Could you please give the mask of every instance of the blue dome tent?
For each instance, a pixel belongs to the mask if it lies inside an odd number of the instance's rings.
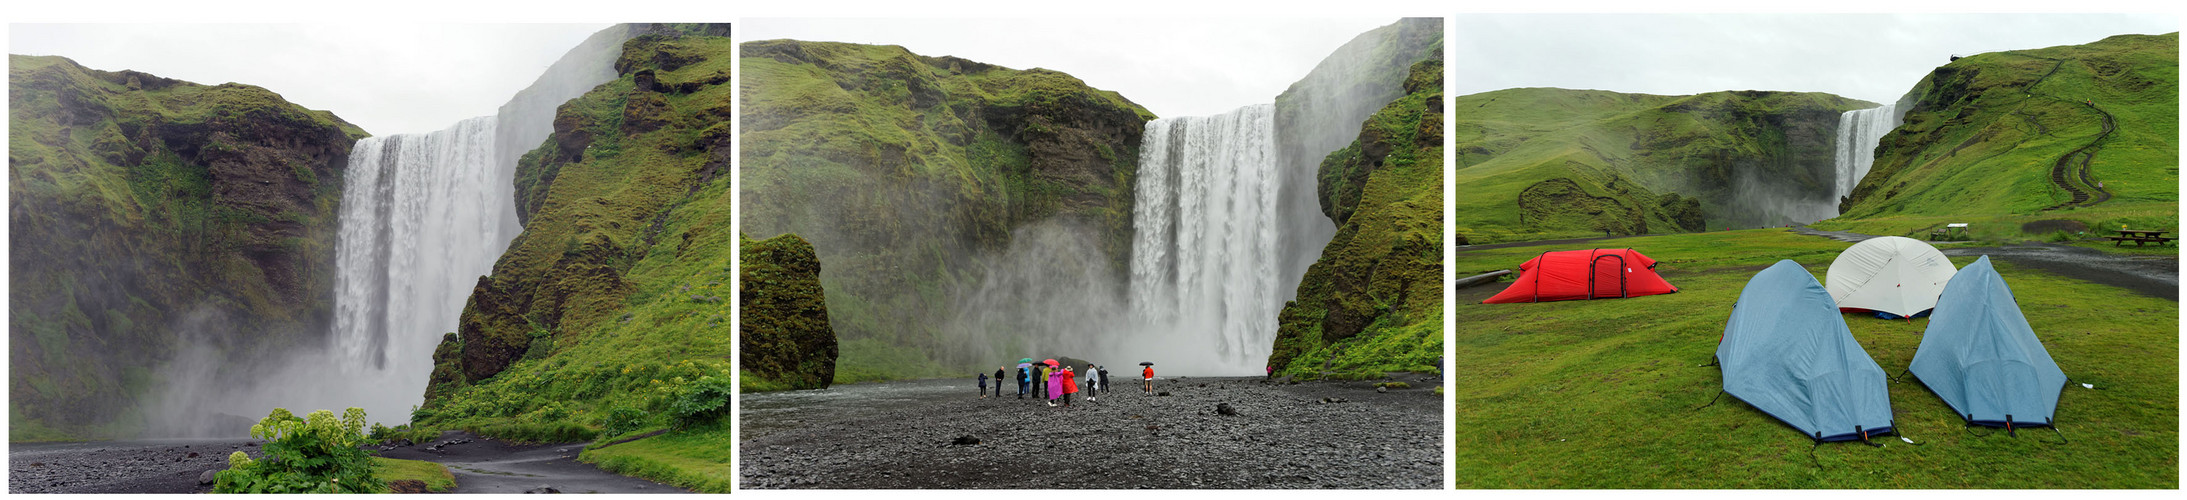
[[[1727,323],[1716,354],[1722,373],[1724,392],[1792,426],[1817,443],[1867,439],[1894,430],[1885,373],[1852,336],[1829,292],[1808,272],[1794,261],[1782,260],[1754,276],[1744,288]]]
[[[1958,272],[1946,285],[1908,370],[1970,425],[2004,427],[2051,426],[2067,378],[2047,352],[2020,309],[2009,288],[1985,256]]]

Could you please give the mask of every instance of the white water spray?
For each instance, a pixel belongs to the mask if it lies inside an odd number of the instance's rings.
[[[1258,373],[1271,351],[1282,299],[1277,270],[1281,224],[1277,202],[1279,179],[1274,150],[1272,105],[1254,105],[1216,116],[1160,119],[1147,124],[1143,137],[1134,219],[1134,236],[1130,291],[1134,320],[1145,331],[1165,337],[1189,339],[1182,352],[1134,353],[1144,357],[1203,359],[1204,367],[1211,373]]]

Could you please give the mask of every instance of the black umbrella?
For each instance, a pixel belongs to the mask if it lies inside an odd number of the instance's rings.
[[[1142,362],[1138,365],[1145,366],[1150,366],[1154,365],[1154,363],[1150,362]]]

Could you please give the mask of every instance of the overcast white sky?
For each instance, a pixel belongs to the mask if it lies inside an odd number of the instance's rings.
[[[2179,30],[2176,15],[1981,14],[1947,15],[1849,15],[1811,14],[1711,15],[1610,14],[1478,14],[1457,16],[1452,37],[1453,94],[1462,95],[1516,87],[1552,87],[1672,95],[1728,90],[1818,91],[1880,103],[1891,103],[1952,55],[2089,43],[2117,33],[2161,34]]]
[[[209,85],[232,82],[262,86],[306,108],[328,110],[375,135],[427,132],[446,128],[465,118],[488,115],[530,83],[565,52],[608,24],[320,24],[192,25],[172,24],[14,24],[9,27],[8,54],[63,55],[89,68],[112,71],[127,69]]]
[[[1018,69],[1040,67],[1068,73],[1099,89],[1115,91],[1162,117],[1212,115],[1253,104],[1268,103],[1345,42],[1367,31],[1396,22],[1398,18],[1240,19],[1099,19],[1058,17],[1032,20],[854,19],[744,19],[735,27],[740,40],[790,39],[900,45],[922,56],[948,55]]]

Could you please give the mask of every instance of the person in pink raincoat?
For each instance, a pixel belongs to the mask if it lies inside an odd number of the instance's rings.
[[[1063,395],[1064,387],[1064,377],[1059,373],[1050,376],[1047,382],[1047,387],[1048,403],[1050,407],[1056,406],[1059,398]]]

